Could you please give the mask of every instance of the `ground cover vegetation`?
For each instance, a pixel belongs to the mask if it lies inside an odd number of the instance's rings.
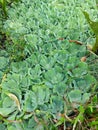
[[[7,1],[1,1],[1,6],[0,11],[2,12],[0,17],[2,21],[0,24],[0,41],[1,39],[0,46],[0,130],[85,130],[98,130],[98,124],[98,84],[97,82],[98,78],[98,46],[96,47],[98,39],[98,21],[97,17],[98,13],[97,5],[97,1],[93,0],[92,1],[86,0],[54,0],[29,0]],[[92,26],[96,24],[95,28]],[[89,46],[92,45],[93,49]]]

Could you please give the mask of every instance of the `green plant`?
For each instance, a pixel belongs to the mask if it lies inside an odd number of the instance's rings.
[[[35,3],[33,0],[26,1],[28,0],[22,0],[24,1],[20,1],[17,5],[14,4],[8,11],[8,19],[4,24],[5,32],[8,37],[12,40],[13,44],[12,45],[12,49],[8,52],[12,52],[11,57],[14,59],[20,60],[24,59],[30,55],[37,50],[39,50],[40,51],[43,45],[43,44],[47,44],[49,42],[54,41],[59,38],[65,37],[68,39],[66,40],[73,39],[78,39],[82,41],[83,42],[90,41],[90,42],[94,39],[90,38],[92,37],[92,33],[91,31],[87,31],[89,27],[87,25],[82,13],[80,9],[81,7],[85,9],[86,8],[86,3],[82,2],[80,6],[80,1],[72,2],[74,1],[66,1],[58,0],[53,2],[52,0],[46,1],[41,1],[37,0]],[[92,2],[88,2],[87,5],[89,4],[90,8],[95,8],[94,5],[93,7],[94,3],[92,0]],[[92,15],[94,10],[94,9],[89,11]],[[19,59],[17,58],[20,57]]]
[[[0,70],[4,73],[1,76],[0,93],[1,91],[0,100],[0,120],[2,124],[0,127],[6,130],[33,130],[58,130],[60,125],[64,124],[65,129],[67,126],[67,122],[69,121],[74,124],[74,128],[75,127],[79,118],[82,122],[82,115],[85,113],[84,106],[89,100],[92,95],[96,94],[95,91],[97,87],[97,81],[90,73],[86,62],[81,62],[80,60],[87,52],[86,47],[67,42],[70,39],[78,39],[80,36],[80,40],[86,40],[87,36],[92,36],[92,32],[84,33],[88,28],[84,19],[79,20],[77,17],[77,10],[79,10],[80,4],[80,0],[74,4],[74,1],[66,1],[58,0],[53,2],[52,0],[47,1],[45,0],[42,1],[38,0],[35,1],[31,0],[21,0],[17,5],[13,5],[8,12],[9,17],[5,23],[4,21],[4,30],[7,36],[12,40],[12,44],[8,45],[8,49],[7,50],[11,55],[5,59],[1,54],[2,65]],[[79,109],[80,113],[74,122],[71,120],[69,115],[73,112]],[[67,40],[60,40],[60,37],[66,37],[67,35]],[[84,29],[80,21],[84,21],[85,28]],[[78,16],[83,16],[80,10]],[[13,57],[14,61],[10,59]],[[4,70],[9,69],[7,72]],[[81,33],[79,29],[79,28],[81,28]],[[75,9],[74,7],[79,7]],[[73,20],[70,19],[73,18]]]
[[[0,0],[0,5],[2,8],[3,14],[6,18],[7,14],[7,5],[8,5],[15,1],[16,2],[20,1],[18,0],[12,0],[14,1],[10,0]]]
[[[92,48],[92,51],[98,55],[98,22],[97,22],[90,20],[89,15],[87,12],[83,11],[83,13],[88,23],[93,31],[95,35],[96,39],[95,43]]]
[[[5,17],[6,15],[6,0],[0,0],[0,5],[2,6],[2,10],[3,10]]]
[[[39,129],[43,130],[48,124],[48,127],[52,127],[51,124],[55,127],[58,122],[61,122],[61,124],[67,121],[67,120],[64,116],[63,120],[61,114],[67,113],[65,114],[68,116],[72,110],[77,109],[80,105],[78,104],[83,104],[87,102],[92,94],[94,94],[95,87],[96,81],[93,76],[89,75],[88,67],[86,63],[80,61],[80,58],[85,54],[86,50],[86,49],[81,46],[78,46],[73,43],[71,44],[63,42],[64,41],[58,42],[57,41],[52,44],[52,48],[47,48],[47,50],[43,50],[46,45],[43,45],[43,49],[42,53],[38,51],[23,61],[21,62],[12,62],[10,66],[10,71],[7,75],[7,78],[3,79],[1,85],[1,98],[0,113],[3,121],[8,123],[6,123],[6,124],[9,130],[13,128],[14,129],[21,129],[25,130],[25,129],[29,130],[34,129],[36,130]],[[47,46],[51,44],[47,43]],[[54,48],[54,44],[55,46],[57,48]],[[53,121],[56,120],[56,123]],[[46,52],[48,51],[49,53]],[[13,122],[15,121],[16,123]]]
[[[12,0],[14,1],[10,0],[0,0],[0,50],[3,49],[7,48],[6,47],[6,35],[4,31],[3,30],[3,23],[7,18],[7,11],[9,7],[10,9],[11,4],[15,2],[18,2],[18,0]]]
[[[73,121],[73,129],[72,127],[73,130],[84,129],[84,128],[87,129],[89,128],[94,129],[98,129],[98,119],[97,108],[98,98],[96,94],[92,96],[91,96],[89,100],[89,102],[84,105],[80,106],[77,113],[74,113],[78,115],[74,115],[75,117]]]

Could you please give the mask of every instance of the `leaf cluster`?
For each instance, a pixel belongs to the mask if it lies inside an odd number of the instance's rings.
[[[38,51],[30,56],[26,59],[24,61],[16,62],[12,62],[10,65],[10,70],[7,76],[3,81],[2,79],[1,88],[1,92],[0,113],[8,123],[8,128],[12,127],[12,123],[10,123],[10,120],[16,120],[20,121],[20,118],[23,122],[22,123],[23,126],[20,126],[20,122],[18,127],[22,127],[29,130],[29,126],[32,129],[37,129],[38,124],[39,124],[43,125],[39,127],[44,127],[51,124],[51,119],[54,120],[60,120],[62,116],[59,116],[59,113],[65,113],[68,115],[73,109],[78,108],[82,103],[82,105],[88,101],[93,92],[93,88],[96,83],[96,81],[94,77],[90,75],[87,64],[84,62],[80,62],[80,57],[84,55],[86,49],[82,48],[79,50],[77,46],[74,43],[56,42],[52,44],[48,43],[43,46],[43,49],[42,53]],[[47,45],[47,50],[44,50],[44,49]],[[48,47],[51,45],[51,48]],[[70,50],[74,50],[73,52]],[[4,65],[1,66],[4,67]],[[29,123],[32,122],[32,124]],[[49,53],[46,52],[48,51]],[[14,125],[13,128],[15,127]]]
[[[84,104],[88,102],[93,93],[95,95],[96,84],[96,80],[90,73],[86,62],[81,62],[80,60],[87,52],[86,47],[67,42],[70,39],[76,39],[80,38],[81,41],[85,41],[87,37],[92,35],[92,31],[89,31],[89,34],[83,32],[87,32],[88,27],[85,22],[85,19],[80,18],[80,16],[83,16],[82,12],[76,12],[80,9],[80,2],[74,2],[62,0],[53,1],[51,0],[42,0],[44,1],[36,0],[22,0],[17,5],[13,4],[11,8],[8,11],[8,19],[4,23],[4,30],[7,37],[11,39],[11,43],[8,45],[7,54],[4,51],[0,52],[0,61],[2,61],[0,65],[0,77],[1,81],[0,88],[1,95],[0,96],[0,119],[2,123],[0,126],[1,130],[5,129],[12,130],[46,130],[50,130],[57,129],[57,126],[61,125],[62,123],[66,125],[67,120],[69,120],[68,116],[76,109],[80,108],[80,115],[76,118],[75,123],[76,125],[78,119],[82,118],[82,114],[84,114],[84,110],[79,106],[84,106]],[[66,40],[60,40],[59,37],[66,37]],[[85,25],[84,29],[81,21]],[[84,6],[83,2],[81,6]],[[12,54],[9,56],[9,52]]]
[[[11,46],[9,45],[11,49],[9,51],[11,54],[12,59],[15,59],[19,60],[24,59],[30,55],[35,51],[42,48],[43,44],[47,43],[48,42],[53,41],[61,37],[67,38],[68,40],[71,39],[78,39],[83,42],[90,42],[94,39],[91,38],[93,33],[90,31],[88,32],[89,27],[86,22],[80,9],[81,7],[85,9],[86,8],[87,8],[85,3],[83,2],[76,1],[76,2],[60,0],[59,2],[58,0],[53,2],[52,0],[46,1],[40,1],[38,0],[34,2],[33,0],[21,0],[17,5],[13,4],[11,8],[8,11],[8,19],[4,24],[4,31],[6,34],[8,38],[9,36],[12,42]],[[94,9],[90,11],[91,8],[95,8],[92,6],[94,2],[90,3],[92,2],[87,2],[87,6],[89,3],[90,7],[89,11],[93,16]],[[18,55],[19,59],[17,59]]]

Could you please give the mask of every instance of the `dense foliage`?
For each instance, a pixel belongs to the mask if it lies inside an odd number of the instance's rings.
[[[91,74],[87,63],[80,60],[83,56],[90,54],[85,45],[81,46],[74,43],[69,42],[70,39],[78,39],[85,43],[94,41],[93,34],[86,22],[82,13],[81,8],[86,10],[91,13],[91,17],[95,18],[94,14],[96,13],[95,2],[93,1],[89,1],[85,3],[83,1],[77,0],[76,2],[72,1],[60,0],[55,1],[49,0],[35,0],[22,0],[17,3],[12,4],[8,11],[8,19],[4,22],[3,30],[6,34],[6,50],[1,50],[0,55],[0,81],[1,83],[0,88],[1,92],[0,99],[0,118],[2,123],[0,125],[0,130],[54,130],[58,129],[58,125],[64,124],[66,128],[67,124],[68,116],[75,111],[73,110],[79,109],[80,113],[75,121],[68,124],[74,123],[76,125],[78,119],[83,121],[84,107],[88,102],[92,96],[92,95],[96,95],[97,85],[97,81]],[[89,9],[88,10],[87,5],[89,5]]]
[[[12,3],[17,2],[19,1],[17,0],[0,0],[0,50],[1,48],[4,49],[6,45],[5,38],[6,40],[6,35],[4,31],[3,30],[3,23],[7,18],[8,14],[7,16],[7,11],[9,8],[7,7],[10,7]]]
[[[15,53],[13,57],[17,58],[15,55],[17,54],[18,58],[23,59],[27,56],[32,54],[32,52],[37,50],[43,46],[43,44],[59,38],[62,37],[69,39],[78,39],[81,41],[86,42],[86,41],[91,43],[92,39],[94,38],[88,38],[92,36],[91,30],[88,34],[88,30],[89,26],[88,26],[81,10],[81,8],[83,9],[87,9],[86,4],[86,3],[78,1],[74,2],[68,1],[54,1],[50,0],[46,1],[42,1],[36,0],[38,1],[28,0],[23,0],[21,4],[21,2],[17,5],[14,4],[11,9],[8,10],[9,17],[7,21],[5,23],[5,30],[6,34],[10,37],[14,44],[11,49],[10,52]],[[91,14],[91,16],[95,18],[92,13],[96,13],[96,10],[92,9],[96,7],[94,7],[93,1],[92,2],[87,2],[87,4],[89,3],[90,6],[88,10]]]

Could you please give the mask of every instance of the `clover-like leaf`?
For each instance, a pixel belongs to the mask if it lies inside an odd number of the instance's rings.
[[[81,95],[82,97],[81,93],[82,94],[80,90],[73,90],[68,93],[68,94],[70,101],[76,103],[76,104],[81,102],[81,97],[82,99]]]
[[[59,52],[55,55],[57,55],[57,62],[63,65],[67,64],[69,56],[69,52],[66,50]]]
[[[23,125],[23,123],[18,122],[8,125],[8,130],[24,130]]]
[[[38,82],[40,81],[41,69],[40,65],[38,64],[33,68],[29,68],[28,73],[29,76],[30,74],[30,78],[34,80],[35,82],[39,81]]]
[[[0,70],[6,69],[4,68],[8,65],[9,61],[8,58],[2,57],[0,57]]]
[[[26,64],[27,62],[29,67],[33,67],[34,65],[38,64],[38,58],[37,60],[38,56],[38,53],[34,54],[33,54],[30,56],[25,60],[26,62]]]
[[[54,113],[58,113],[62,111],[63,111],[64,104],[63,99],[62,97],[53,95],[53,97],[52,95],[50,99],[50,103],[49,107],[51,112]]]
[[[6,98],[3,98],[3,101],[2,106],[6,108],[13,106],[14,103],[12,102],[15,102],[8,97],[4,97]]]
[[[55,85],[54,86],[53,90],[54,94],[55,92],[59,95],[61,96],[62,95],[63,96],[66,91],[68,87],[68,86],[65,82],[61,82]]]
[[[54,84],[57,83],[62,82],[62,81],[64,77],[65,76],[61,73],[57,72],[55,68],[53,68],[49,70],[45,73],[45,78],[48,82],[49,81]]]
[[[0,108],[0,115],[4,116],[5,117],[6,117],[14,111],[16,110],[12,108]]]
[[[25,37],[27,43],[28,41],[28,44],[32,45],[30,46],[35,46],[38,41],[38,36],[34,34],[27,34]]]
[[[88,101],[91,95],[90,93],[84,93],[82,97],[82,103],[84,103]]]
[[[88,68],[87,64],[83,62],[80,62],[77,67],[72,70],[73,75],[76,77],[81,77],[86,74],[87,74]]]
[[[55,59],[51,57],[47,57],[44,55],[43,54],[40,58],[40,64],[42,65],[43,69],[44,69],[48,70],[52,68],[56,61]]]
[[[40,85],[38,86],[33,86],[32,89],[36,96],[38,106],[39,105],[45,104],[44,103],[49,101],[49,95],[50,97],[49,88],[46,88],[48,87],[44,85]]]
[[[24,109],[24,111],[30,112],[34,111],[37,107],[37,102],[35,93],[31,91],[28,91],[25,96]],[[33,101],[33,102],[32,103],[32,101]]]

